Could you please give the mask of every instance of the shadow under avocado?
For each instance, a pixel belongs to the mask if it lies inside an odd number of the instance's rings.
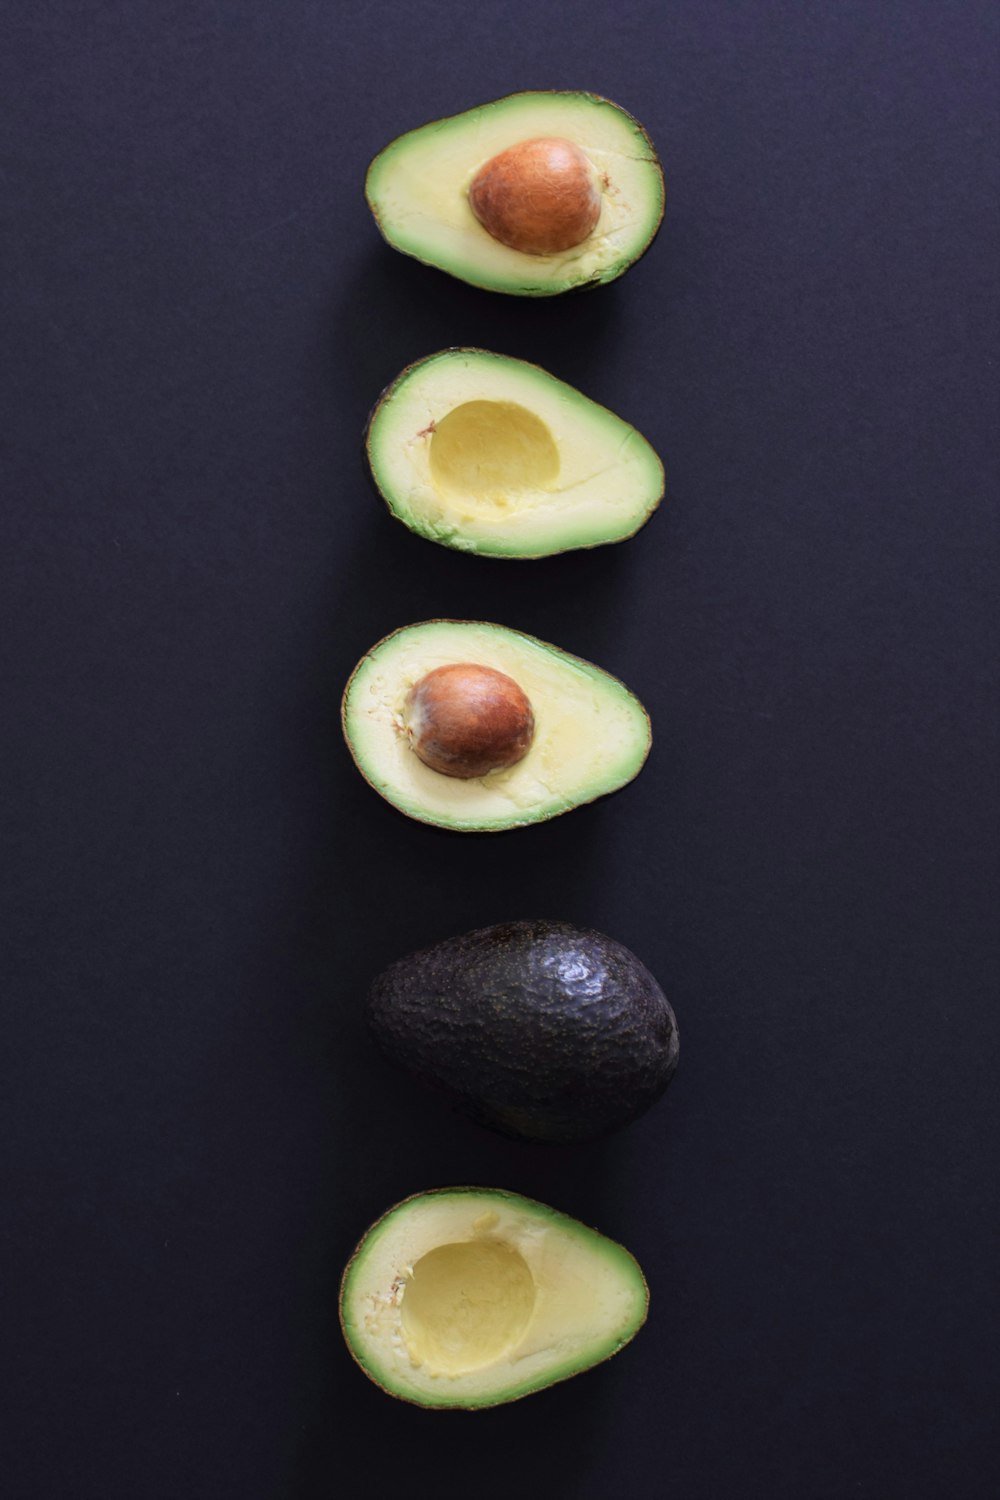
[[[359,410],[348,415],[361,426],[382,390],[411,362],[448,347],[475,346],[527,360],[591,394],[586,384],[612,349],[618,317],[618,286],[602,288],[599,295],[538,298],[505,296],[476,289],[399,254],[383,244],[372,243],[345,278],[346,290],[335,308],[331,332],[334,358],[356,370]]]

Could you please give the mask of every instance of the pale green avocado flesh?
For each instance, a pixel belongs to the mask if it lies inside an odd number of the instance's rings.
[[[408,367],[382,396],[370,420],[366,445],[373,478],[392,514],[419,535],[459,550],[502,558],[533,558],[620,541],[634,534],[651,515],[663,494],[663,468],[655,451],[633,426],[534,364],[481,350],[458,348],[436,353]]]
[[[664,212],[663,174],[649,138],[636,120],[614,103],[590,93],[545,91],[515,94],[412,130],[385,147],[368,167],[366,196],[383,236],[394,248],[477,286],[511,294],[545,296],[612,281],[634,263],[653,240]],[[590,161],[601,187],[601,213],[591,234],[569,250],[539,255],[513,250],[492,237],[469,208],[468,189],[481,168],[495,156],[522,141],[552,136],[573,141]]]
[[[497,831],[543,821],[622,787],[639,773],[652,741],[648,717],[638,699],[615,677],[595,666],[520,631],[485,622],[438,620],[404,627],[377,644],[360,662],[348,682],[341,709],[346,742],[362,774],[385,799],[413,819],[460,831]],[[431,670],[458,662],[487,666],[513,679],[527,696],[536,722],[531,747],[519,762],[468,781],[445,775],[424,764],[413,751],[404,727],[404,709],[410,689]]]
[[[642,1326],[648,1310],[648,1290],[637,1262],[622,1246],[545,1204],[501,1190],[455,1187],[419,1194],[390,1209],[361,1240],[343,1276],[340,1299],[341,1324],[350,1352],[366,1374],[387,1393],[426,1407],[479,1408],[512,1401],[586,1370],[618,1352]]]

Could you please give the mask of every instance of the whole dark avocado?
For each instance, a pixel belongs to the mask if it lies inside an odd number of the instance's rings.
[[[633,953],[609,937],[560,922],[538,920],[497,925],[455,937],[395,962],[374,981],[369,998],[370,1025],[384,1052],[480,1123],[506,1135],[551,1143],[565,1143],[598,1138],[636,1119],[663,1093],[676,1068],[679,1044],[675,1016],[656,980]]]

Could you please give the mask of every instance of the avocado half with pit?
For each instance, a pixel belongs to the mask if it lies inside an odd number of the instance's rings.
[[[407,367],[381,396],[368,423],[366,450],[372,476],[392,515],[421,536],[458,550],[500,558],[532,558],[624,540],[643,527],[663,496],[664,472],[655,450],[639,432],[615,414],[534,364],[478,349],[460,348],[441,351]]]
[[[649,719],[638,699],[617,679],[596,666],[522,632],[486,622],[435,620],[401,628],[371,648],[351,674],[342,701],[342,724],[347,746],[364,777],[389,803],[416,820],[463,832],[499,831],[546,820],[622,787],[638,775],[652,743]]]
[[[575,1375],[613,1356],[632,1339],[647,1317],[648,1290],[637,1262],[622,1246],[545,1204],[498,1189],[448,1188],[415,1195],[389,1210],[363,1237],[344,1272],[340,1296],[341,1326],[350,1352],[365,1373],[387,1393],[425,1407],[482,1408],[513,1401]]]
[[[661,1096],[675,1073],[680,1048],[674,1012],[653,975],[630,950],[606,935],[560,922],[537,920],[505,923],[451,938],[395,962],[378,976],[369,991],[368,1012],[372,1030],[384,1053],[479,1123],[510,1136],[552,1143],[566,1143],[599,1138],[639,1117]]]
[[[396,249],[479,287],[516,295],[546,296],[613,281],[639,258],[652,242],[663,216],[664,176],[650,139],[639,123],[620,106],[590,92],[520,92],[412,130],[385,147],[369,165],[365,195],[384,238]]]

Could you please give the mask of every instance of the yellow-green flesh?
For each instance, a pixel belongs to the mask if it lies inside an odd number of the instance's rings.
[[[649,721],[639,701],[616,679],[596,667],[522,633],[483,622],[433,621],[401,629],[381,642],[361,661],[348,686],[343,707],[344,734],[362,773],[389,802],[416,819],[463,831],[498,830],[544,820],[627,784],[640,770],[650,745]],[[410,688],[430,670],[460,661],[484,665],[508,674],[522,688],[531,703],[535,720],[534,742],[518,764],[468,781],[445,776],[422,763],[411,748],[403,726],[403,711]]]
[[[599,1363],[627,1343],[644,1321],[649,1297],[637,1263],[620,1245],[545,1205],[500,1190],[450,1189],[416,1196],[393,1209],[365,1236],[345,1274],[341,1297],[341,1321],[352,1353],[369,1375],[390,1393],[429,1406],[483,1406],[516,1399]]]
[[[628,114],[609,101],[587,93],[532,92],[513,95],[413,130],[393,141],[370,164],[365,194],[386,239],[396,248],[480,287],[525,295],[551,295],[588,283],[606,282],[621,274],[646,249],[662,218],[664,194],[662,173],[646,134]],[[468,203],[468,188],[481,168],[497,154],[518,142],[544,136],[565,138],[579,146],[603,180],[601,214],[593,231],[580,245],[549,255],[528,255],[495,241],[477,220]]]
[[[476,349],[454,349],[435,354],[408,368],[384,395],[371,419],[367,443],[373,476],[392,513],[419,534],[454,548],[498,557],[534,557],[621,540],[633,534],[649,517],[663,494],[663,468],[654,450],[636,429],[571,386],[530,363]]]

